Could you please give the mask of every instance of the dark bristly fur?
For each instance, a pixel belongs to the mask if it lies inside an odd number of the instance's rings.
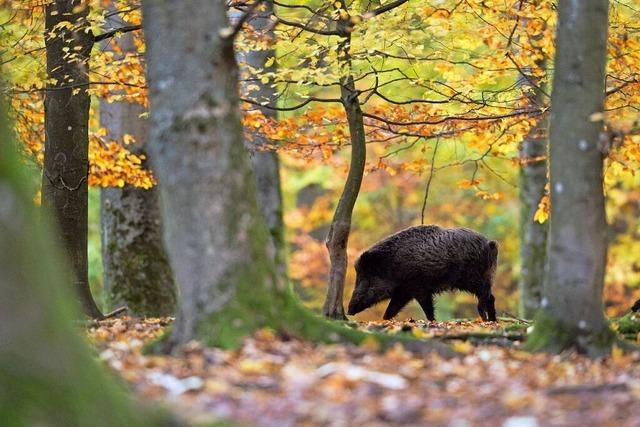
[[[460,228],[448,229],[433,225],[411,227],[385,238],[363,253],[356,262],[356,283],[348,309],[348,315],[354,315],[386,299],[391,299],[384,316],[385,320],[391,319],[410,301],[415,298],[421,306],[429,320],[435,320],[432,295],[451,290],[460,290],[470,292],[478,297],[478,312],[484,321],[496,321],[496,315],[493,296],[491,291],[497,260],[498,250],[497,243],[470,229]]]
[[[634,304],[631,309],[632,311],[636,312],[640,311],[640,299],[634,303]]]

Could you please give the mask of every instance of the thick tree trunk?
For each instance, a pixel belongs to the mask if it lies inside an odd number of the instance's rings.
[[[262,134],[256,131],[251,141],[252,163],[257,186],[258,205],[264,217],[276,251],[276,263],[279,274],[284,276],[286,272],[286,263],[283,212],[283,205],[280,176],[280,166],[278,153],[271,149],[264,149],[273,143]],[[266,9],[250,21],[251,27],[264,37],[274,41],[273,22],[269,18],[273,10],[273,2],[265,2]],[[246,64],[257,69],[263,69],[267,72],[276,72],[276,66],[266,67],[266,61],[276,55],[275,47],[269,49],[250,51],[245,57]],[[276,89],[270,82],[264,83],[258,80],[249,84],[257,85],[260,89],[251,91],[251,97],[257,101],[263,103],[274,104],[276,100]],[[277,118],[277,110],[261,107],[256,107],[266,118]]]
[[[123,188],[103,188],[101,195],[101,214],[102,252],[104,276],[104,287],[112,307],[126,305],[132,315],[145,316],[166,316],[174,313],[176,301],[176,293],[173,276],[163,244],[159,197],[157,187],[146,190],[128,185]],[[110,130],[109,137],[120,140],[125,133],[136,137],[136,147],[129,147],[134,153],[147,155],[144,147],[147,137],[147,121],[138,117],[144,111],[141,106],[124,101],[110,103],[102,102],[100,112],[101,124]]]
[[[366,140],[364,128],[363,115],[352,75],[347,75],[341,79],[341,100],[345,110],[350,132],[351,146],[351,159],[349,172],[331,224],[326,243],[330,259],[330,267],[328,287],[322,313],[327,317],[335,319],[346,319],[343,303],[344,288],[346,272],[348,264],[347,253],[347,247],[351,227],[352,213],[361,187],[366,161]],[[338,22],[342,37],[339,47],[340,59],[343,64],[350,66],[351,19],[347,18]]]
[[[532,318],[539,308],[542,295],[547,238],[548,223],[541,224],[534,220],[539,203],[544,194],[547,178],[547,164],[544,158],[547,154],[548,142],[547,131],[548,121],[545,117],[539,121],[522,143],[520,150],[520,157],[523,162],[520,172],[520,216],[521,230],[520,241],[521,273],[519,282],[520,300],[520,315],[525,318]],[[538,105],[543,105],[545,101],[545,96],[542,90],[534,88],[531,101]],[[537,85],[543,84],[539,78],[533,82]]]
[[[576,1],[562,0],[559,4],[559,12],[550,133],[551,211],[548,252],[548,262],[541,310],[536,319],[535,329],[528,342],[530,348],[556,352],[571,348],[593,355],[601,355],[609,351],[614,336],[610,330],[603,313],[602,292],[607,253],[606,224],[602,175],[603,142],[602,137],[603,123],[592,116],[603,111],[608,17],[608,0],[586,0]]]
[[[176,294],[173,276],[162,240],[162,229],[159,200],[157,187],[146,190],[127,185],[123,188],[103,188],[101,194],[101,218],[102,254],[104,277],[104,289],[113,308],[126,305],[132,315],[143,316],[167,316],[174,313],[176,301]],[[128,147],[135,154],[148,156],[145,147],[148,137],[148,124],[146,119],[139,117],[145,110],[141,105],[123,100],[110,103],[102,101],[100,105],[100,121],[102,126],[108,129],[110,139],[121,141],[127,133],[135,138],[135,144]],[[128,34],[117,40],[123,55],[136,52],[132,35]],[[117,14],[107,20],[107,31],[125,26],[124,22]]]
[[[244,147],[237,92],[238,79],[232,40],[224,37],[226,29],[230,28],[223,2],[200,0],[184,1],[179,8],[167,3],[151,0],[143,2],[152,123],[150,150],[161,188],[166,242],[172,266],[181,291],[179,311],[171,335],[164,343],[165,351],[194,339],[200,339],[207,343],[228,346],[236,345],[244,335],[282,314],[277,298],[286,292],[285,282],[278,282],[273,263],[273,254],[268,253],[268,235],[257,209],[255,186]]]
[[[88,278],[87,244],[88,200],[88,126],[90,99],[87,89],[88,84],[87,63],[93,44],[93,37],[87,24],[88,7],[80,0],[57,0],[46,5],[46,32],[47,75],[52,81],[48,83],[45,99],[45,151],[42,184],[42,206],[53,213],[57,230],[57,238],[73,268],[75,285],[85,313],[97,319],[102,316],[91,294]],[[70,22],[72,27],[55,27],[62,22]]]
[[[234,58],[233,41],[225,36],[231,33],[224,2],[207,0],[183,1],[179,7],[155,0],[145,0],[143,4],[151,107],[151,151],[161,185],[163,215],[165,220],[165,238],[171,263],[181,290],[180,307],[171,335],[157,345],[161,351],[170,351],[194,338],[208,344],[230,347],[238,345],[244,336],[266,326],[283,333],[326,342],[345,340],[360,342],[369,335],[327,322],[304,309],[293,297],[290,289],[276,272],[273,253],[269,253],[269,235],[257,205],[255,182],[244,147],[238,100],[237,67]],[[439,344],[423,343],[428,349],[443,349]]]
[[[81,338],[77,335],[76,314],[65,263],[52,246],[52,236],[47,226],[49,217],[44,215],[38,220],[26,184],[29,180],[22,172],[12,142],[8,140],[4,120],[4,111],[0,105],[0,196],[2,203],[0,210],[0,324],[0,402],[1,424],[7,426],[148,426],[171,425],[164,411],[144,411],[135,407],[125,394],[96,364]]]

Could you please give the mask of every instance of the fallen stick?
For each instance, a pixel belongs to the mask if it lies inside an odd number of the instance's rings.
[[[122,306],[104,315],[102,320],[108,319],[111,318],[116,317],[125,312],[128,311],[128,307],[126,306]]]
[[[512,333],[504,333],[482,332],[463,332],[465,333],[446,334],[433,336],[436,338],[446,340],[453,340],[458,339],[462,340],[475,339],[486,340],[498,338],[508,339],[513,341],[524,340],[525,336],[524,334]]]
[[[570,394],[587,393],[614,392],[625,392],[629,389],[627,383],[612,383],[608,384],[584,385],[563,386],[555,387],[547,390],[546,395]]]

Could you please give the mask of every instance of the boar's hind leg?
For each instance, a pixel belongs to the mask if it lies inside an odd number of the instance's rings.
[[[396,316],[412,298],[412,297],[404,294],[400,294],[396,293],[392,297],[388,306],[383,316],[383,320],[389,320]]]
[[[429,294],[417,297],[416,298],[424,312],[426,316],[429,321],[435,321],[434,307],[433,300],[433,294]]]

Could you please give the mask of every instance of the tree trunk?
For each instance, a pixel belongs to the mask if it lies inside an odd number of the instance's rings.
[[[351,145],[351,159],[349,173],[335,212],[326,241],[330,259],[330,267],[328,287],[322,313],[329,318],[346,320],[343,303],[344,288],[346,272],[348,264],[347,253],[347,247],[351,227],[352,213],[361,187],[366,161],[366,142],[362,111],[352,75],[349,74],[341,79],[341,100],[346,113],[350,133]],[[338,21],[338,28],[341,33],[342,39],[338,47],[340,62],[350,68],[351,18],[347,17]],[[340,3],[342,9],[346,8],[344,3]]]
[[[147,190],[127,185],[123,188],[102,188],[101,193],[101,216],[102,254],[104,277],[104,289],[112,307],[126,305],[132,315],[143,316],[167,316],[174,313],[176,301],[176,294],[173,276],[162,240],[162,229],[159,200],[157,186]],[[125,100],[111,102],[100,102],[100,121],[102,126],[108,129],[110,139],[121,141],[127,133],[135,138],[135,144],[128,147],[135,154],[147,156],[146,145],[148,137],[148,121],[139,116],[146,110],[140,104],[132,103]],[[131,33],[117,39],[123,55],[136,52]],[[117,14],[107,20],[107,31],[125,26],[124,22]],[[113,44],[110,40],[104,48],[108,49]]]
[[[0,196],[2,203],[0,210],[0,318],[0,410],[3,426],[169,426],[171,421],[163,411],[143,411],[133,405],[124,392],[96,364],[82,339],[77,335],[76,314],[65,263],[52,246],[53,237],[48,228],[49,218],[43,215],[38,221],[26,185],[29,180],[22,171],[4,122],[6,111],[0,105]]]
[[[572,348],[593,356],[598,356],[609,352],[614,337],[603,314],[602,292],[607,252],[605,209],[603,190],[603,143],[602,138],[603,122],[592,115],[603,112],[604,104],[608,11],[608,0],[592,0],[570,1],[559,1],[559,12],[550,133],[551,210],[547,264],[541,309],[537,317],[534,330],[528,341],[529,348],[557,352]]]
[[[195,338],[206,344],[227,347],[237,346],[243,337],[262,327],[270,327],[281,333],[326,342],[345,340],[360,342],[370,335],[327,322],[303,308],[293,296],[290,289],[276,272],[267,229],[257,205],[255,182],[244,147],[238,100],[237,66],[234,59],[233,41],[225,35],[232,33],[223,1],[189,0],[176,7],[172,3],[147,0],[143,2],[151,108],[151,151],[161,185],[162,209],[165,222],[165,238],[171,263],[181,292],[179,311],[171,334],[156,346],[160,351],[169,351]],[[421,343],[431,349],[445,350],[438,343]]]
[[[258,204],[264,217],[276,251],[276,264],[279,274],[284,276],[286,272],[286,263],[282,198],[279,157],[277,152],[267,147],[273,143],[259,132],[255,132],[251,142],[252,164],[257,186],[257,192]],[[276,38],[273,32],[273,22],[269,18],[273,11],[273,2],[264,2],[266,9],[250,21],[251,27],[258,33],[272,41]],[[247,65],[259,69],[263,69],[267,72],[276,72],[276,66],[266,67],[266,61],[277,54],[272,46],[270,49],[257,50],[247,53],[244,59]],[[251,97],[259,102],[274,104],[276,99],[276,88],[270,83],[263,83],[259,80],[249,83],[260,88],[251,92]],[[277,118],[277,110],[261,107],[255,107],[267,118]]]
[[[90,98],[87,90],[89,79],[87,72],[87,64],[93,44],[93,36],[88,30],[87,16],[89,11],[81,0],[57,0],[46,5],[45,34],[48,79],[53,79],[47,85],[45,100],[45,151],[42,184],[42,206],[53,214],[57,228],[57,238],[73,268],[75,285],[85,313],[89,316],[99,319],[102,315],[91,295],[88,278],[87,244],[88,200],[88,127]],[[58,23],[69,21],[73,27],[55,28]]]
[[[532,319],[539,308],[542,295],[546,249],[548,223],[541,224],[534,220],[539,203],[544,194],[547,181],[547,162],[543,159],[547,154],[548,143],[547,132],[548,121],[545,116],[539,121],[522,143],[520,150],[520,157],[523,162],[520,172],[520,214],[521,230],[520,241],[521,273],[519,282],[520,298],[520,315],[525,318]],[[538,87],[533,89],[531,100],[535,105],[543,105],[545,101],[544,89],[538,86],[544,84],[541,80],[530,77]]]

